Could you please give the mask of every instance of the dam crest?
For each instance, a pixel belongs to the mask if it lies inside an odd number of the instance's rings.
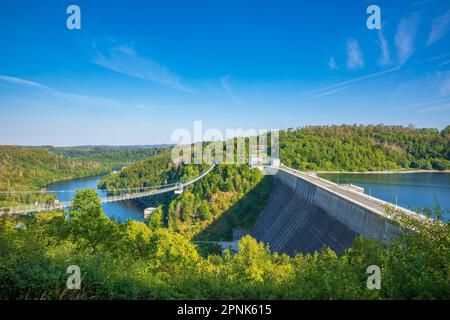
[[[378,199],[344,187],[310,174],[297,171],[281,165],[279,168],[265,167],[265,171],[277,171],[273,176],[273,188],[265,207],[259,217],[250,233],[253,237],[269,246],[272,252],[285,253],[289,255],[312,253],[321,249],[325,246],[329,247],[338,254],[342,252],[352,244],[356,237],[361,236],[368,238],[375,238],[383,242],[387,241],[400,230],[398,226],[388,219],[384,213],[385,207],[388,203]],[[402,210],[408,211],[404,208],[396,207]]]

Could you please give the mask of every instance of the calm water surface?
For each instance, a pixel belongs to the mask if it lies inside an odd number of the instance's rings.
[[[363,187],[365,193],[394,204],[397,202],[398,205],[412,210],[422,207],[430,207],[434,206],[437,200],[442,209],[450,210],[450,174],[444,173],[413,173],[391,174],[346,174],[321,174],[320,176],[329,180],[342,184],[349,183]],[[446,213],[445,220],[449,220],[450,215]]]
[[[108,217],[117,217],[124,223],[128,218],[139,221],[144,221],[143,214],[143,210],[137,206],[135,202],[127,200],[129,201],[124,201],[102,204],[103,210]],[[90,188],[96,190],[100,198],[106,197],[106,192],[101,190],[97,190],[97,183],[105,176],[97,176],[93,177],[90,177],[78,179],[59,182],[48,185],[47,188],[50,191],[62,191],[82,189]],[[74,197],[74,193],[70,192],[63,193],[55,193],[59,200],[64,201],[68,201]]]
[[[437,201],[442,209],[450,210],[450,174],[440,173],[416,173],[394,174],[345,174],[321,174],[322,177],[338,183],[350,183],[363,187],[365,193],[389,202],[393,203],[412,210],[422,207],[432,207]],[[138,221],[144,221],[143,216],[143,211],[134,201],[122,201],[102,205],[105,214],[110,217],[117,217],[123,221],[129,218]],[[103,176],[85,178],[54,183],[48,186],[47,189],[53,191],[59,191],[83,189],[88,188],[97,189],[97,184]],[[58,200],[67,201],[74,197],[74,193],[57,193]],[[96,190],[100,197],[106,197],[106,192],[101,190]],[[448,212],[445,216],[445,220],[449,221],[450,215]]]

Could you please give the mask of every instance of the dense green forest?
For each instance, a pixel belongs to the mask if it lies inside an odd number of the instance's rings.
[[[206,248],[189,240],[231,240],[231,229],[236,228],[250,229],[264,206],[273,180],[247,165],[231,165],[219,164],[212,172],[196,183],[185,188],[182,194],[158,198],[158,207],[146,224],[130,220],[121,223],[107,218],[102,211],[100,202],[93,190],[78,191],[67,218],[63,212],[54,211],[23,218],[0,217],[0,299],[273,299],[449,299],[450,251],[449,225],[435,221],[422,223],[386,208],[403,228],[417,232],[403,232],[386,245],[373,239],[358,238],[352,246],[339,256],[327,247],[313,254],[290,256],[271,253],[268,247],[248,236],[241,239],[238,253],[213,254],[216,248]],[[280,156],[284,164],[303,170],[346,170],[350,171],[410,168],[448,169],[449,153],[449,128],[440,132],[436,130],[381,126],[328,126],[285,130],[280,132]],[[0,157],[2,179],[11,175],[10,185],[40,188],[54,179],[87,175],[118,164],[122,150],[110,159],[102,150],[63,150],[5,147],[13,149]],[[98,185],[106,189],[137,188],[189,180],[207,169],[208,165],[174,165],[166,148],[162,148],[143,161],[139,158],[148,156],[137,152],[129,156],[136,162],[103,179]],[[66,289],[67,269],[69,265],[79,265],[82,273],[82,290]],[[369,265],[378,265],[382,272],[381,290],[369,290],[366,285],[368,275],[366,270]],[[439,208],[424,213],[440,215]],[[41,173],[35,181],[30,177]],[[96,161],[104,157],[106,162]]]
[[[302,170],[335,170],[356,171],[417,168],[424,169],[449,169],[450,143],[448,129],[441,132],[435,129],[418,129],[395,126],[382,126],[341,125],[343,126],[322,126],[306,127],[294,130],[290,129],[280,132],[280,156],[283,164]],[[271,188],[271,181],[269,177],[263,179],[259,170],[249,170],[246,165],[219,165],[208,175],[194,185],[188,187],[183,194],[167,199],[160,199],[162,204],[153,218],[153,224],[166,227],[196,239],[220,240],[231,239],[231,228],[251,228],[263,206]],[[171,162],[169,153],[164,153],[139,162],[105,178],[99,183],[99,187],[107,189],[139,188],[188,180],[197,176],[203,171],[207,169],[207,165],[176,165]]]
[[[119,172],[110,174],[99,182],[99,187],[107,189],[138,188],[159,185],[172,183],[187,180],[198,175],[199,170],[206,170],[207,166],[206,165],[202,166],[195,165],[187,166],[177,166],[170,161],[170,153],[162,153],[136,163],[125,168]]]
[[[81,159],[87,161],[97,161],[108,167],[110,169],[117,169],[144,159],[148,157],[169,151],[170,147],[167,145],[150,145],[148,146],[90,146],[68,147],[53,147],[49,148],[49,152],[62,156],[75,159]]]
[[[0,146],[0,191],[8,191],[39,190],[49,183],[60,180],[107,173],[113,169],[150,156],[161,152],[165,152],[166,148],[135,149],[131,148],[105,147],[74,147],[70,148],[36,147]],[[0,207],[12,205],[16,203],[32,203],[37,200],[42,201],[53,198],[47,194],[18,194],[12,195],[0,194]]]
[[[142,223],[130,220],[123,224],[116,223],[105,217],[95,191],[86,190],[78,193],[69,214],[70,218],[66,219],[62,213],[38,214],[35,219],[16,220],[8,217],[0,218],[0,299],[446,299],[450,297],[449,274],[450,248],[449,225],[432,221],[428,224],[418,223],[405,216],[397,215],[400,225],[418,232],[405,232],[388,244],[383,244],[375,240],[358,238],[352,246],[340,256],[326,248],[311,255],[297,254],[294,258],[286,255],[271,254],[268,248],[247,236],[239,242],[239,253],[233,254],[227,251],[222,255],[201,256],[195,245],[181,235],[166,228],[151,228]],[[75,264],[81,268],[81,290],[70,290],[66,289],[67,267]],[[367,285],[367,267],[375,264],[381,268],[381,289],[368,290]]]
[[[165,226],[190,238],[194,237],[198,240],[220,240],[231,239],[231,232],[233,228],[238,228],[250,229],[264,205],[271,188],[271,177],[266,177],[257,169],[251,169],[246,165],[217,165],[209,174],[194,184],[186,187],[181,195],[162,197],[157,197],[161,204],[157,212],[152,215],[150,223],[157,226]],[[99,182],[99,187],[109,190],[127,188],[138,188],[190,180],[198,176],[210,167],[206,165],[176,165],[170,161],[170,153],[155,156],[125,168],[120,172],[109,175]],[[150,206],[152,199],[145,205]]]
[[[245,165],[217,165],[213,171],[193,185],[188,186],[182,194],[174,198],[168,205],[166,217],[167,225],[170,229],[189,237],[193,237],[197,240],[232,240],[232,229],[237,228],[250,230],[253,226],[266,201],[271,190],[271,177],[266,177],[257,169],[251,169]]]
[[[313,126],[280,131],[280,159],[283,164],[300,170],[311,171],[319,170],[358,171],[371,171],[393,169],[432,169],[441,170],[450,169],[450,126],[440,132],[436,129],[416,129],[411,127],[376,125],[345,125],[333,126]]]

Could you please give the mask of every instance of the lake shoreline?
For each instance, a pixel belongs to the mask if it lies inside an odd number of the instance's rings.
[[[437,205],[442,209],[444,221],[450,221],[450,199],[448,195],[450,191],[450,175],[440,171],[434,172],[430,170],[422,170],[418,171],[414,170],[408,171],[403,170],[401,174],[399,171],[383,171],[377,174],[373,172],[365,173],[344,172],[332,173],[325,173],[317,175],[319,177],[341,185],[354,185],[363,188],[365,194],[402,207],[414,211],[420,210],[420,208],[427,208],[432,209]]]
[[[88,179],[92,178],[103,177],[108,175],[111,173],[102,173],[98,174],[85,176],[75,177],[70,177],[54,181],[48,183],[42,188],[46,188],[47,190],[47,187],[55,184],[68,182],[73,181]]]
[[[95,175],[69,180],[59,181],[47,186],[48,187],[47,192],[57,192],[56,197],[58,200],[63,202],[72,200],[75,195],[75,190],[94,189],[100,199],[106,197],[107,195],[105,190],[99,189],[97,187],[99,179],[101,179],[103,175]],[[128,219],[130,219],[143,222],[143,209],[133,200],[122,201],[107,203],[102,203],[102,209],[106,216],[118,218],[124,222]],[[58,192],[63,191],[65,192]]]

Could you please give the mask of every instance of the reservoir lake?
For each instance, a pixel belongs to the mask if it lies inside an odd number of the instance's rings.
[[[135,201],[130,200],[121,201],[108,203],[103,203],[102,206],[103,210],[108,217],[113,217],[118,218],[124,223],[128,218],[139,221],[144,221],[143,213],[143,209],[138,206]],[[62,181],[51,184],[47,186],[47,190],[52,191],[64,191],[90,188],[96,190],[100,198],[103,198],[107,196],[106,191],[97,189],[97,184],[105,175],[100,176],[95,176],[71,180]],[[58,193],[55,194],[60,201],[69,201],[74,197],[75,193],[73,192]]]
[[[343,173],[319,174],[319,176],[339,184],[353,184],[364,188],[364,193],[394,204],[397,204],[402,207],[413,210],[423,207],[433,207],[437,202],[443,210],[450,210],[450,173],[437,173],[352,173]],[[447,222],[450,217],[448,212],[444,217]]]
[[[329,174],[320,174],[319,176],[340,184],[353,184],[364,188],[364,193],[394,204],[413,210],[422,207],[432,207],[437,203],[445,210],[450,210],[450,174],[446,173],[391,173],[387,174],[381,173],[358,174],[352,173],[331,173]],[[139,221],[144,221],[143,214],[143,209],[134,201],[129,200],[102,204],[103,210],[108,217],[114,217],[119,218],[123,223],[128,218]],[[64,191],[90,188],[96,190],[100,197],[106,197],[106,192],[102,190],[97,190],[97,184],[104,176],[90,177],[59,182],[48,185],[47,188],[50,191]],[[63,201],[67,201],[74,197],[74,193],[70,192],[56,193],[59,200]],[[444,220],[448,221],[450,217],[449,212],[444,216]]]

